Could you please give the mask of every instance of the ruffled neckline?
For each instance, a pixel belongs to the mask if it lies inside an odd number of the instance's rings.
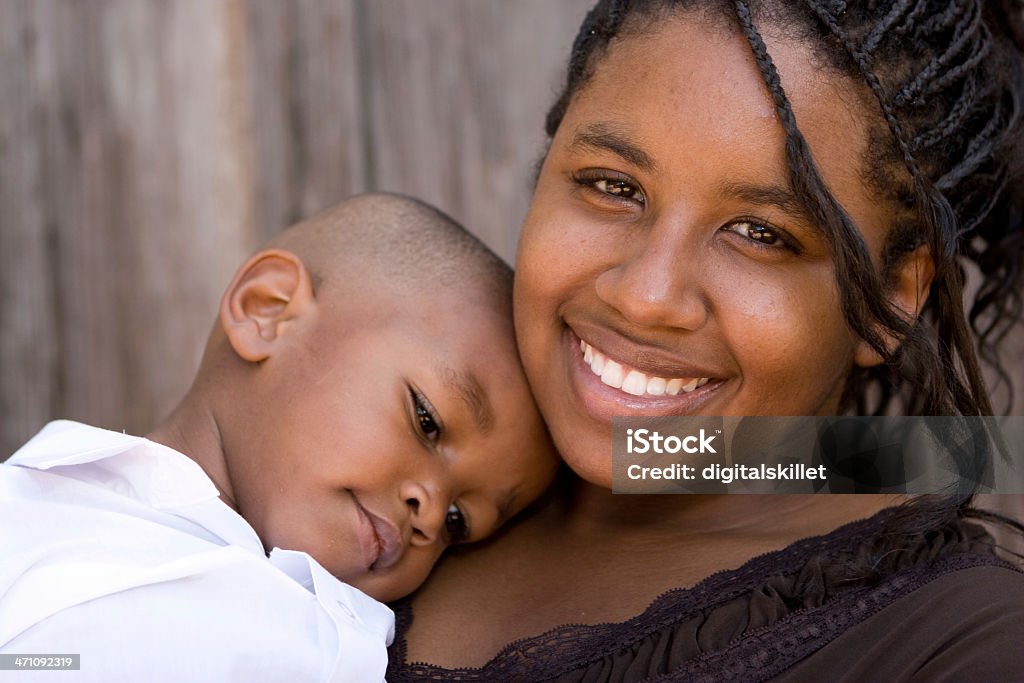
[[[657,650],[663,658],[665,648],[686,651],[685,657],[697,658],[729,647],[748,632],[765,630],[795,613],[820,607],[841,593],[855,593],[866,581],[850,575],[851,562],[873,562],[880,578],[920,565],[930,565],[938,558],[952,553],[962,556],[957,566],[964,564],[962,552],[976,552],[968,564],[989,563],[992,559],[990,538],[982,528],[958,520],[919,538],[909,546],[904,535],[897,540],[884,533],[886,525],[898,514],[899,508],[889,508],[865,519],[848,523],[825,535],[805,538],[784,548],[752,558],[739,567],[715,572],[691,587],[671,589],[655,598],[643,612],[623,622],[560,625],[544,633],[510,642],[482,667],[449,669],[423,662],[406,662],[406,635],[414,617],[411,601],[405,599],[393,605],[396,615],[396,639],[390,650],[388,680],[458,680],[471,681],[520,679],[526,671],[543,672],[545,681],[592,666],[602,667],[602,660],[632,650],[637,657],[646,649]]]

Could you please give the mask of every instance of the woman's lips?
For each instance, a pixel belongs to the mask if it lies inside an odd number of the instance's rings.
[[[356,531],[363,553],[364,562],[369,570],[382,570],[394,565],[400,557],[404,549],[400,534],[396,526],[385,518],[366,509],[353,493],[352,498],[355,504],[358,521]]]
[[[668,378],[648,373],[625,365],[610,358],[602,352],[581,339],[580,346],[584,361],[595,375],[601,378],[602,383],[634,396],[675,396],[681,393],[690,393],[710,382],[710,377],[672,377]]]
[[[637,415],[650,416],[694,414],[724,383],[711,371],[675,361],[661,364],[649,359],[642,367],[635,366],[610,354],[589,339],[582,339],[572,328],[566,327],[564,350],[568,357],[572,384],[585,411],[608,423],[614,417]],[[652,358],[657,354],[639,349],[628,355]]]

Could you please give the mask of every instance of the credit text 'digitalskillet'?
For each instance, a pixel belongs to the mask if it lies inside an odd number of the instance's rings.
[[[749,417],[676,417],[614,418],[613,423],[613,491],[617,493],[900,493],[914,494],[989,493],[1024,494],[1024,458],[1020,452],[1024,441],[1024,417]]]

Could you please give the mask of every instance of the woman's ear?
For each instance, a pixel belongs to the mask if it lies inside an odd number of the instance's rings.
[[[898,269],[894,275],[892,286],[890,290],[890,301],[898,310],[902,311],[904,319],[909,323],[915,321],[920,314],[928,295],[935,273],[935,265],[928,245],[922,244],[902,256]],[[858,367],[871,367],[883,363],[883,358],[868,344],[861,339],[855,348],[854,361]],[[903,341],[890,335],[885,335],[887,349],[892,354]]]
[[[220,323],[234,351],[247,362],[259,362],[269,358],[282,335],[286,333],[295,319],[311,310],[315,301],[310,274],[299,257],[288,251],[277,249],[268,249],[255,254],[238,270],[222,298],[220,309]]]

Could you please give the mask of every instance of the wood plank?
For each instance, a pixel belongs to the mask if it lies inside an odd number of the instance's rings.
[[[68,417],[115,429],[143,432],[169,411],[190,383],[223,288],[233,269],[253,245],[249,131],[245,82],[245,16],[241,2],[103,0],[45,1],[30,3],[40,17],[38,50],[48,63],[36,77],[46,84],[32,96],[45,113],[42,133],[29,143],[45,151],[43,192],[35,198],[50,214],[51,259],[42,270],[49,273],[58,323],[46,336],[56,341],[59,394],[51,404],[51,416]],[[40,284],[36,298],[45,298],[48,286]]]
[[[520,226],[531,196],[533,168],[544,149],[543,120],[561,82],[572,39],[592,0],[519,0],[512,2],[497,0],[375,0],[365,3],[364,61],[367,77],[372,172],[370,183],[374,188],[409,193],[433,203],[460,220],[508,261],[513,259]]]
[[[250,59],[249,82],[253,104],[254,125],[256,222],[259,235],[265,239],[284,228],[366,188],[363,130],[357,52],[356,8],[353,0],[300,0],[285,3],[278,0],[253,0],[249,4]]]
[[[0,379],[0,461],[5,458],[49,419],[60,387],[57,369],[57,326],[51,263],[53,219],[45,194],[49,167],[44,139],[55,110],[51,107],[54,85],[40,26],[46,19],[48,5],[22,0],[0,3],[0,92],[5,93],[0,99]]]

